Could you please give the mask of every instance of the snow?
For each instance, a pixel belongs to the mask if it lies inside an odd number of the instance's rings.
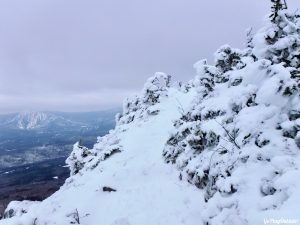
[[[201,60],[194,64],[197,73],[196,78],[184,85],[171,86],[171,76],[160,72],[148,79],[140,94],[124,101],[123,112],[116,116],[116,127],[105,136],[98,139],[93,148],[89,149],[76,142],[73,151],[66,161],[70,168],[70,176],[60,190],[42,202],[13,202],[8,205],[5,217],[13,217],[0,221],[0,225],[63,224],[79,224],[136,225],[203,225],[255,225],[267,223],[279,223],[286,221],[299,223],[300,177],[300,66],[299,59],[300,29],[297,15],[290,15],[280,12],[273,22],[268,21],[263,29],[248,40],[247,48],[243,50],[234,49],[227,45],[222,46],[215,55],[215,65],[208,65],[206,60]]]
[[[185,94],[172,89],[169,93],[169,97],[164,99],[159,104],[160,112],[159,116],[150,117],[145,121],[139,120],[129,124],[122,125],[122,129],[127,130],[119,135],[123,149],[122,153],[115,154],[107,160],[101,162],[97,169],[85,171],[83,175],[78,174],[69,178],[61,189],[52,196],[40,203],[25,205],[17,202],[11,203],[10,207],[17,209],[25,208],[28,213],[1,221],[0,224],[32,224],[37,216],[37,224],[68,224],[73,220],[67,215],[77,210],[82,217],[81,224],[96,225],[100,224],[138,225],[142,224],[146,225],[185,224],[201,223],[201,211],[199,205],[203,203],[203,195],[197,188],[186,182],[181,182],[178,178],[178,174],[175,168],[164,163],[161,152],[173,124],[173,120],[177,119],[180,115],[178,108],[178,100],[185,109],[194,97],[195,91]],[[110,186],[118,191],[109,193],[101,191],[103,186]]]

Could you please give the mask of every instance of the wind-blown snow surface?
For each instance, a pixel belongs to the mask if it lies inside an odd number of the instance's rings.
[[[70,167],[71,176],[62,188],[51,197],[40,203],[22,202],[13,202],[8,205],[5,217],[13,217],[0,222],[0,225],[74,224],[137,225],[221,225],[257,225],[267,223],[300,223],[300,104],[300,15],[279,12],[275,19],[267,22],[265,27],[253,36],[249,35],[246,50],[234,49],[227,45],[222,46],[215,54],[215,64],[208,65],[206,59],[194,64],[198,75],[186,85],[178,84],[176,89],[170,85],[170,76],[159,72],[147,81],[140,95],[124,101],[123,114],[116,116],[117,126],[107,135],[99,139],[92,150],[77,143],[67,162]]]
[[[127,130],[118,134],[123,151],[111,156],[108,160],[102,161],[100,165],[94,170],[85,171],[83,175],[78,174],[68,179],[63,187],[51,197],[40,203],[11,203],[9,207],[23,209],[29,212],[21,216],[1,221],[0,224],[13,224],[32,225],[36,217],[36,224],[69,224],[74,220],[72,214],[77,209],[81,218],[80,224],[94,225],[104,224],[111,225],[136,225],[197,224],[201,221],[201,209],[200,205],[203,201],[203,197],[196,187],[185,182],[179,181],[176,169],[164,163],[161,154],[164,145],[169,136],[169,132],[172,128],[173,120],[179,118],[178,101],[186,109],[196,92],[190,92],[185,94],[172,89],[169,93],[169,98],[165,98],[156,106],[161,109],[160,116],[153,116],[144,121],[138,120],[129,124],[120,125],[119,130]],[[110,186],[118,191],[109,193],[102,191],[103,186]]]

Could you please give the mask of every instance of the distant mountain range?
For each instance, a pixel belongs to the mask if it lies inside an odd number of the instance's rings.
[[[9,128],[28,129],[26,130],[34,129],[47,126],[50,123],[60,118],[50,113],[38,112],[23,112],[16,115],[11,115],[11,119],[10,117],[6,118],[5,119],[0,126],[4,126]]]
[[[114,120],[114,116],[119,110],[116,109],[112,110],[92,112],[30,112],[23,112],[11,114],[1,115],[0,113],[0,128],[25,130],[44,130],[56,128],[67,128],[78,129],[102,126],[106,124],[111,124]]]
[[[66,157],[72,149],[72,145],[77,141],[81,140],[87,146],[91,148],[97,137],[105,134],[115,126],[115,114],[121,110],[117,109],[111,110],[92,112],[24,112],[2,115],[0,115],[0,167],[17,166],[55,158]]]

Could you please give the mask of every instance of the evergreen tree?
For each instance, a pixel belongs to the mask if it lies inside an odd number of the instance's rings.
[[[268,60],[274,63],[278,64],[280,63],[287,68],[292,68],[291,73],[295,80],[299,80],[300,56],[300,38],[299,21],[300,15],[298,12],[292,13],[286,11],[287,6],[285,1],[272,0],[273,4],[272,9],[272,13],[270,17],[270,22],[256,34],[253,38],[252,43],[254,46],[252,51],[256,58],[260,59],[263,58]]]
[[[272,8],[272,13],[270,17],[273,23],[274,21],[275,23],[277,16],[278,18],[278,14],[280,10],[287,9],[287,7],[286,0],[271,0],[271,1],[273,4],[271,8]]]

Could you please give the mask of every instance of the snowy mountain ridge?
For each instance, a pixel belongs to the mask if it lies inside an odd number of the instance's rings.
[[[62,118],[52,113],[46,112],[45,112],[24,111],[13,115],[11,116],[7,115],[8,119],[4,120],[0,125],[0,126],[23,130],[32,130],[37,129],[48,126],[50,124]]]
[[[276,221],[287,220],[295,224],[299,223],[300,173],[300,15],[281,11],[274,17],[265,23],[265,27],[253,35],[249,34],[247,48],[240,50],[224,45],[215,53],[215,63],[209,66],[206,60],[201,60],[194,65],[197,72],[196,78],[184,85],[173,86],[169,75],[158,73],[147,81],[140,95],[124,100],[123,113],[116,116],[117,125],[110,133],[99,139],[91,150],[77,143],[67,161],[70,168],[70,176],[58,192],[42,202],[11,202],[7,208],[4,220],[0,220],[0,225],[63,224],[152,225],[182,224],[191,225],[249,225],[265,224],[268,219]]]
[[[42,112],[28,111],[17,113],[12,114],[0,115],[0,128],[7,129],[14,129],[18,130],[30,131],[51,129],[58,128],[73,127],[77,129],[81,127],[90,127],[99,126],[99,124],[105,122],[104,120],[111,115],[117,113],[120,109],[112,109],[108,110],[91,112],[46,112]]]
[[[41,112],[31,112],[27,111],[29,112],[23,112],[18,114],[14,120],[15,121],[17,121],[17,127],[20,129],[27,129],[27,130],[31,129],[35,129],[44,125],[45,124],[49,123],[54,120],[55,120],[55,117],[52,115]]]

